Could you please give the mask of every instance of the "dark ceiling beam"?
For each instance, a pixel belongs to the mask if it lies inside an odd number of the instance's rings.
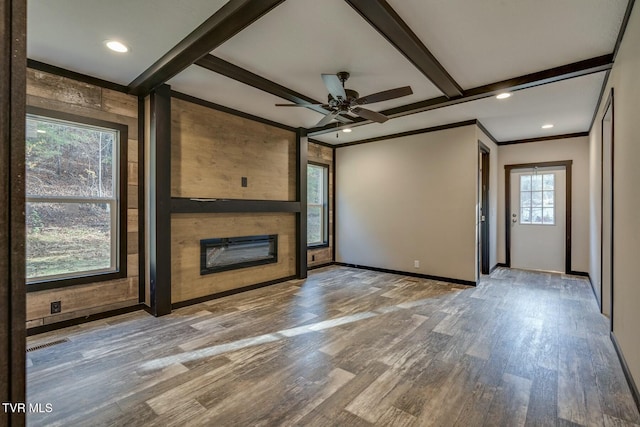
[[[482,86],[464,91],[463,96],[455,99],[449,99],[443,96],[386,110],[379,112],[390,118],[395,118],[459,104],[493,96],[501,92],[521,90],[604,71],[610,70],[613,65],[613,55],[609,54],[538,72]],[[310,129],[308,135],[312,137],[336,131],[347,127],[351,128],[372,123],[371,121],[358,118],[351,124],[332,123],[321,128]]]
[[[372,26],[393,45],[421,72],[444,94],[449,98],[462,96],[463,90],[455,81],[416,35],[388,3],[384,0],[344,0],[354,9]]]
[[[135,95],[144,96],[154,89],[182,71],[264,15],[284,1],[285,0],[230,0],[220,9],[129,84],[129,92]]]
[[[235,65],[215,56],[208,54],[194,63],[204,68],[271,94],[289,101],[295,104],[306,103],[318,103],[318,101],[296,92],[290,89]],[[306,107],[322,114],[327,114],[330,112],[317,105]]]

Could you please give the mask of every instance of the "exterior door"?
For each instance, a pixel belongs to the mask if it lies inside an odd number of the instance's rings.
[[[511,174],[511,215],[509,227],[511,228],[511,267],[516,268],[557,272],[565,272],[565,235],[566,183],[566,171],[564,167],[550,167],[544,168],[512,169]]]

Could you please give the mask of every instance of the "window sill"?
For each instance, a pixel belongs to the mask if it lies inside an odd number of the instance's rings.
[[[329,247],[329,244],[327,243],[320,243],[322,244],[309,245],[307,246],[307,250],[311,250],[327,248]]]
[[[126,269],[122,269],[121,271],[104,273],[99,273],[83,276],[60,279],[56,279],[37,281],[26,284],[26,292],[33,292],[45,290],[56,289],[73,286],[96,283],[114,280],[122,279],[127,277]]]

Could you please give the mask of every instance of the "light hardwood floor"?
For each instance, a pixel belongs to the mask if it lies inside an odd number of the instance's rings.
[[[588,282],[579,277],[499,269],[474,288],[344,267],[331,267],[311,272],[307,280],[289,282],[177,310],[161,319],[137,312],[29,338],[28,347],[67,337],[70,341],[28,353],[28,403],[52,403],[52,413],[28,414],[28,425],[269,426],[293,425],[308,426],[517,426],[521,425],[562,426],[631,426],[640,424],[640,418],[608,335],[608,321],[600,315]]]

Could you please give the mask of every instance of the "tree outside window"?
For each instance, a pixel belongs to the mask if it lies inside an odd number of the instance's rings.
[[[28,283],[67,279],[75,277],[117,272],[119,268],[119,228],[120,172],[119,168],[120,130],[69,122],[36,115],[28,115],[26,123],[26,181],[27,277]]]

